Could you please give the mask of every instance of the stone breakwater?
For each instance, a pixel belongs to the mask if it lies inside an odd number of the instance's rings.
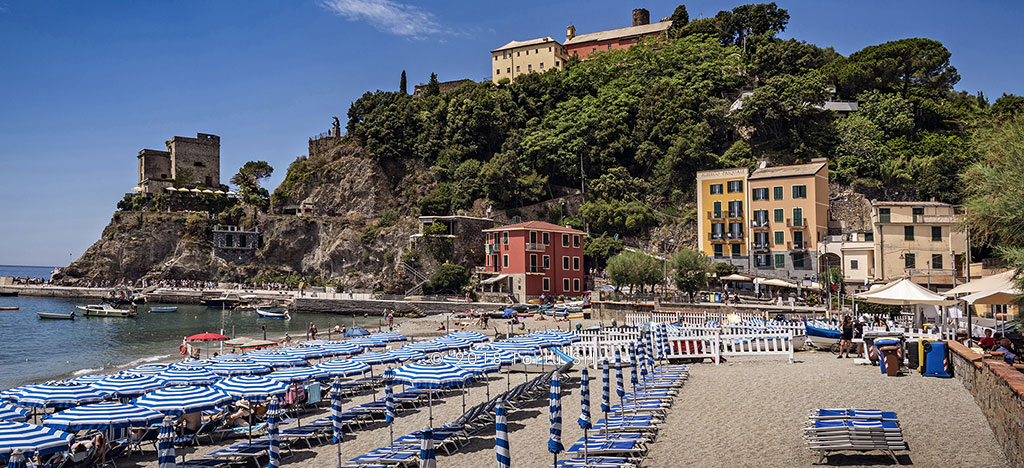
[[[954,375],[974,397],[978,405],[987,419],[1010,464],[1015,467],[1024,467],[1024,373],[998,359],[987,359],[958,342],[948,341]]]

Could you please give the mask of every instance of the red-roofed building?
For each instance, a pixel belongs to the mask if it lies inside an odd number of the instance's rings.
[[[540,221],[528,221],[485,230],[485,261],[484,272],[487,277],[480,283],[487,289],[511,293],[521,302],[543,295],[558,296],[579,296],[583,294],[584,286],[583,240],[584,231]]]

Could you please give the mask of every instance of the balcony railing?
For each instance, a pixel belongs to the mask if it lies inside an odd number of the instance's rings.
[[[741,211],[728,211],[727,213],[727,217],[731,219],[742,219],[743,217],[743,212]]]
[[[500,249],[500,243],[487,243],[484,248],[489,247],[491,252],[498,252]]]
[[[549,269],[547,268],[542,266],[536,265],[530,265],[528,268],[528,272],[533,273],[541,273],[545,272]]]
[[[770,250],[770,244],[766,242],[760,243],[762,242],[757,242],[755,241],[752,245],[753,250],[758,251],[766,251]]]
[[[708,219],[714,220],[721,219],[725,219],[724,214],[724,212],[718,211],[708,211],[707,214]]]
[[[794,219],[790,218],[786,218],[786,226],[792,228],[802,228],[807,227],[807,218],[796,218]]]
[[[542,243],[526,243],[525,246],[525,250],[530,251],[543,251],[546,249],[547,245]]]
[[[751,220],[751,227],[757,229],[762,229],[767,228],[771,225],[767,219],[758,219],[754,218],[756,219]]]
[[[725,233],[721,232],[709,232],[708,235],[708,240],[713,241],[724,241],[725,239]]]
[[[727,232],[726,235],[726,239],[730,241],[742,241],[743,239],[743,233],[741,232]]]
[[[787,242],[787,250],[794,251],[801,251],[806,250],[807,246],[805,242]]]

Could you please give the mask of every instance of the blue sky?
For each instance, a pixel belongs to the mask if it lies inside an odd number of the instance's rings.
[[[579,34],[629,25],[633,7],[646,7],[655,19],[670,15],[679,1],[599,1],[517,2],[370,0],[51,2],[0,0],[0,264],[65,265],[95,241],[108,221],[117,201],[136,183],[136,153],[143,148],[163,149],[163,142],[174,135],[194,136],[197,131],[222,136],[222,183],[246,161],[263,159],[276,168],[270,188],[281,181],[289,162],[306,152],[307,137],[329,129],[332,115],[343,119],[350,103],[366,90],[397,88],[401,70],[407,70],[410,85],[426,81],[433,70],[442,79],[490,79],[488,51],[510,40],[547,36],[563,39],[566,25],[574,23]],[[1011,1],[959,2],[948,1],[852,2],[810,0],[777,2],[793,16],[784,36],[832,46],[845,55],[872,44],[908,37],[930,37],[946,44],[962,77],[958,89],[983,92],[992,99],[1004,92],[1024,94],[1020,78],[1024,64],[1024,42],[1019,26],[1024,3]],[[692,19],[740,4],[702,1],[686,3]]]

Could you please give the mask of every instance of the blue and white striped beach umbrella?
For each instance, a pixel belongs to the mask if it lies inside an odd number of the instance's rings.
[[[93,374],[89,375],[85,375],[66,380],[67,383],[81,384],[88,385],[103,379],[109,376],[109,374]]]
[[[464,330],[466,331],[458,331],[445,335],[452,338],[473,342],[472,343],[488,342],[489,338],[485,335],[476,331]]]
[[[329,342],[318,346],[323,350],[324,357],[349,356],[358,354],[363,351],[363,347],[347,342]]]
[[[128,398],[140,395],[167,386],[167,382],[162,379],[151,375],[147,376],[135,374],[115,374],[107,377],[90,385],[95,389],[105,395],[115,398]]]
[[[393,392],[394,371],[390,368],[385,371],[383,378],[385,389],[385,423],[391,424],[395,418],[395,410]]]
[[[291,383],[308,382],[312,380],[317,380],[322,379],[328,376],[327,372],[319,368],[305,366],[307,367],[296,367],[285,369],[275,371],[265,376],[268,379],[280,382]]]
[[[392,354],[377,352],[368,352],[351,357],[349,360],[356,362],[362,362],[371,365],[393,363],[398,362],[399,358]]]
[[[387,342],[369,338],[370,337],[362,337],[358,338],[354,338],[344,341],[352,345],[358,346],[363,349],[371,349],[384,348]]]
[[[399,359],[398,363],[412,360],[417,360],[426,358],[426,354],[418,351],[405,349],[388,350],[385,354],[393,356]]]
[[[467,340],[448,336],[432,339],[432,342],[440,344],[444,346],[446,350],[466,350],[471,348],[473,344],[472,342]]]
[[[601,408],[602,412],[607,413],[610,411],[611,404],[610,393],[610,373],[608,360],[606,358],[602,363],[602,395]]]
[[[212,388],[222,391],[235,399],[243,399],[253,401],[262,401],[272,396],[277,396],[285,394],[288,387],[283,383],[266,378],[262,376],[240,375],[225,379],[213,385]]]
[[[585,430],[592,428],[590,409],[590,399],[589,376],[588,368],[584,366],[581,371],[580,391],[581,405],[581,410],[578,422],[581,428]]]
[[[488,344],[486,349],[495,349],[511,353],[519,360],[524,356],[536,356],[543,353],[539,347],[524,343],[505,341],[499,341]]]
[[[245,375],[262,375],[270,373],[273,370],[267,365],[253,362],[249,360],[243,361],[228,361],[215,363],[207,367],[208,370],[218,375],[227,377]]]
[[[575,341],[578,341],[575,336],[571,334],[555,333],[551,330],[546,332],[541,332],[533,333],[526,336],[537,338],[551,343],[553,347],[561,347],[570,344]]]
[[[206,368],[215,362],[208,360],[187,360],[171,364],[169,367],[177,369],[187,369]]]
[[[422,342],[409,343],[404,345],[402,349],[411,350],[429,354],[429,353],[442,352],[449,349],[445,344],[434,341],[420,341]]]
[[[669,342],[669,324],[662,324],[661,344],[662,354],[662,359],[667,360],[670,353]]]
[[[165,381],[170,386],[205,385],[210,385],[221,379],[221,377],[205,369],[199,368],[192,369],[170,368],[155,376]]]
[[[511,460],[507,424],[507,413],[504,398],[495,406],[495,446],[498,468],[510,468]]]
[[[67,408],[100,401],[104,399],[104,394],[91,387],[90,385],[63,383],[46,383],[48,384],[30,385],[17,388],[11,393],[14,400],[19,406],[49,408]]]
[[[564,450],[561,440],[561,427],[562,423],[561,410],[561,391],[560,374],[556,371],[551,380],[550,388],[549,405],[550,437],[548,443],[548,451],[556,456]]]
[[[375,340],[385,342],[396,342],[407,341],[408,338],[398,333],[392,332],[371,333],[370,337]]]
[[[639,365],[639,372],[641,376],[645,378],[648,373],[647,367],[645,364],[645,360],[646,348],[644,344],[644,336],[641,332],[639,343],[636,347],[637,353],[637,365]]]
[[[467,353],[459,355],[449,355],[442,358],[442,362],[453,365],[469,372],[475,375],[483,375],[493,373],[499,371],[501,366],[498,362],[484,359],[477,359],[471,354]]]
[[[26,468],[25,458],[22,451],[20,449],[14,451],[11,455],[7,464],[7,468]]]
[[[43,425],[54,429],[71,432],[94,429],[98,430],[119,429],[127,427],[144,427],[162,420],[164,415],[152,409],[133,405],[129,405],[115,402],[102,402],[64,410],[45,419]]]
[[[342,466],[341,451],[341,444],[343,440],[344,426],[343,419],[342,396],[342,382],[340,377],[335,379],[332,385],[330,396],[331,404],[332,438],[337,450],[338,467]]]
[[[370,367],[367,363],[351,360],[353,359],[341,359],[323,362],[312,367],[325,373],[326,377],[346,377],[356,375],[363,375],[370,371]]]
[[[653,372],[654,363],[655,357],[655,352],[656,348],[654,344],[656,339],[655,331],[651,330],[647,330],[646,343],[647,364],[651,367],[651,371]]]
[[[4,403],[0,403],[0,420],[13,421],[23,421],[27,419],[28,415],[28,410],[26,409]]]
[[[276,369],[280,369],[301,366],[307,366],[308,362],[303,357],[279,351],[270,353],[248,354],[249,359],[254,363],[265,365]]]
[[[45,455],[69,450],[74,435],[59,430],[31,424],[9,421],[0,421],[0,459],[6,459],[16,450],[31,454]]]
[[[282,351],[288,354],[306,359],[316,359],[324,357],[325,351],[318,346],[296,346],[292,347],[288,347],[282,348]]]
[[[487,349],[475,348],[469,351],[470,358],[479,361],[483,360],[485,361],[498,363],[501,366],[508,366],[514,364],[516,361],[516,356],[511,352],[500,349]]]
[[[544,348],[556,347],[557,343],[554,341],[532,335],[524,335],[511,338],[508,341],[543,349]]]
[[[464,384],[472,378],[472,373],[452,365],[444,363],[435,364],[421,361],[404,365],[395,370],[395,380],[417,388],[438,389]]]
[[[174,446],[174,442],[176,435],[173,425],[174,420],[171,416],[167,416],[163,419],[157,439],[158,463],[158,468],[175,468],[176,464],[176,456]]]
[[[142,366],[141,366],[130,369],[123,373],[142,375],[156,375],[166,370],[169,366],[165,364],[147,364]]]
[[[277,397],[271,397],[269,401],[267,416],[268,417],[267,424],[269,444],[268,453],[268,461],[267,468],[279,468],[281,464],[279,432],[279,423],[281,413]]]
[[[225,362],[245,361],[249,361],[249,356],[254,353],[248,353],[246,354],[224,354],[216,356],[211,357],[207,359],[210,363]],[[266,350],[266,352],[273,352],[273,350]]]
[[[622,368],[621,353],[619,349],[616,349],[615,354],[615,369],[616,373],[615,377],[616,381],[616,393],[620,399],[620,404],[623,402],[621,401],[625,394],[625,389]]]
[[[632,388],[635,393],[636,387],[639,383],[638,374],[638,368],[641,364],[639,363],[638,358],[636,354],[636,344],[632,344],[629,349],[630,369],[630,380]]]
[[[225,392],[210,387],[196,386],[176,386],[163,388],[137,398],[133,403],[138,406],[152,409],[165,414],[178,415],[213,409],[227,402],[231,401],[232,397]]]
[[[433,434],[432,429],[427,429],[421,432],[421,438],[420,461],[419,468],[436,468],[436,457],[434,445]]]

